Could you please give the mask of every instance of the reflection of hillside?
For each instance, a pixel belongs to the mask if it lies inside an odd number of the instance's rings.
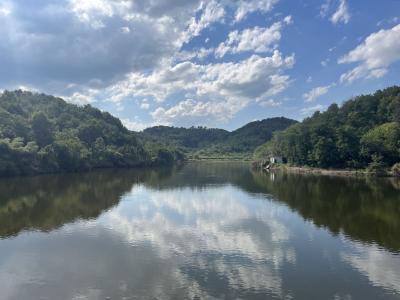
[[[155,190],[165,190],[187,187],[198,189],[212,185],[232,184],[249,193],[261,193],[274,195],[274,200],[284,202],[304,218],[335,233],[343,232],[352,238],[367,242],[375,242],[389,250],[400,251],[400,186],[399,180],[369,180],[349,178],[336,178],[290,174],[266,174],[251,172],[248,165],[239,163],[192,163],[183,167],[157,170],[113,170],[79,174],[44,176],[26,178],[0,179],[0,238],[18,234],[21,230],[37,230],[48,231],[79,219],[97,218],[102,212],[119,203],[123,194],[129,192],[134,184],[139,183]]]
[[[173,169],[168,176],[156,177],[153,175],[153,180],[146,180],[145,184],[147,187],[157,189],[169,189],[185,187],[198,188],[203,188],[212,185],[233,184],[231,185],[243,186],[254,185],[253,179],[251,177],[250,169],[248,163],[233,162],[235,163],[227,162],[202,162],[198,163],[188,163],[183,168]]]
[[[276,200],[284,202],[306,219],[311,221],[318,226],[326,227],[334,233],[342,232],[351,238],[360,240],[367,243],[374,242],[393,251],[400,251],[400,197],[399,182],[394,180],[379,179],[334,178],[322,176],[287,174],[266,174],[253,172],[253,179],[264,192],[272,194]]]
[[[177,172],[171,172],[171,176],[166,176],[162,179],[158,178],[152,182],[146,181],[147,186],[158,189],[167,189],[188,186],[194,188],[200,188],[211,185],[226,184],[232,184],[250,193],[263,193],[273,195],[275,200],[284,202],[304,218],[311,221],[318,226],[325,227],[335,234],[342,232],[351,238],[367,242],[375,242],[384,247],[393,251],[400,251],[400,204],[400,180],[390,179],[374,179],[331,177],[310,175],[276,173],[271,174],[252,172],[247,164],[220,162],[222,163],[196,163],[190,164]]]
[[[86,219],[95,218],[103,211],[118,203],[122,195],[130,190],[133,183],[144,180],[137,173],[121,171],[105,171],[81,174],[42,176],[27,178],[4,179],[0,181],[0,193],[1,197],[0,204],[0,237],[5,237],[16,234],[23,230],[37,230],[48,231],[78,219]]]

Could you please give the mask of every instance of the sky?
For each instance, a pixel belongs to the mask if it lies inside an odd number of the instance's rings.
[[[400,83],[400,0],[212,0],[208,1],[190,0],[0,0],[0,91],[19,89],[41,92],[61,97],[69,102],[81,105],[90,104],[116,116],[130,129],[140,131],[147,127],[158,125],[218,127],[233,130],[251,121],[280,116],[301,120],[318,110],[323,111],[332,103],[341,103],[353,97]]]

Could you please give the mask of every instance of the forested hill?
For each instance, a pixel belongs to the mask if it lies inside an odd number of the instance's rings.
[[[226,144],[236,151],[254,151],[255,148],[260,145],[266,141],[271,139],[274,132],[283,130],[287,128],[292,125],[297,123],[297,121],[290,119],[282,117],[276,117],[258,121],[254,121],[249,123],[242,127],[232,132],[229,136]]]
[[[346,102],[340,107],[336,104],[332,104],[324,113],[317,112],[311,117],[306,119],[301,123],[296,124],[281,132],[276,134],[272,140],[257,149],[255,155],[256,159],[265,158],[271,154],[280,155],[287,159],[290,164],[304,166],[304,165],[327,168],[372,168],[389,167],[400,161],[400,86],[396,86],[377,91],[373,94],[356,97]]]
[[[6,91],[0,95],[0,176],[84,170],[95,168],[110,167],[131,167],[156,163],[161,163],[174,158],[175,153],[170,153],[164,149],[157,148],[156,158],[137,139],[135,133],[126,129],[118,119],[89,105],[81,107],[67,103],[62,99],[46,95],[20,91],[10,92]]]
[[[156,126],[145,129],[140,135],[145,138],[157,140],[165,143],[172,144],[186,148],[202,148],[226,139],[229,134],[229,132],[225,130],[221,129],[201,127],[192,127],[190,128],[162,126]]]
[[[202,127],[180,128],[176,127],[160,126],[152,127],[144,130],[140,135],[146,141],[157,141],[180,148],[190,156],[208,158],[219,158],[228,157],[231,155],[242,155],[253,152],[256,147],[262,144],[266,141],[272,138],[273,132],[284,129],[296,123],[296,121],[282,117],[277,118],[273,118],[252,122],[232,132],[220,129]]]

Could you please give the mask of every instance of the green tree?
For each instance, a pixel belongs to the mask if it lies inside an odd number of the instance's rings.
[[[35,139],[37,143],[40,147],[43,147],[52,143],[53,141],[52,129],[52,125],[45,114],[41,112],[38,112],[33,114],[31,122],[32,126],[32,129],[34,133]]]
[[[8,175],[29,174],[68,171],[76,171],[104,167],[134,167],[154,163],[149,154],[150,150],[155,152],[167,147],[160,143],[155,149],[145,149],[143,143],[137,139],[137,134],[126,129],[118,119],[89,105],[81,107],[67,103],[61,99],[50,96],[22,91],[6,92],[0,94],[0,176]],[[170,146],[174,159],[177,157],[174,148]]]
[[[400,128],[399,124],[395,122],[387,123],[378,126],[373,128],[363,135],[361,139],[362,151],[363,155],[370,159],[373,155],[381,157],[383,161],[389,165],[391,165],[398,161],[400,157]]]
[[[400,124],[400,95],[399,95],[394,102],[394,121]]]
[[[334,167],[344,167],[363,168],[368,166],[373,161],[373,157],[380,157],[384,164],[392,165],[400,160],[400,127],[399,123],[400,117],[400,87],[396,86],[377,91],[373,94],[356,97],[346,102],[341,106],[333,104],[324,112],[317,112],[311,117],[304,120],[300,123],[291,126],[285,130],[276,134],[272,139],[269,147],[282,156],[290,163],[296,165],[309,165],[327,168]]]
[[[384,175],[385,173],[385,169],[387,166],[383,161],[383,157],[379,155],[375,154],[372,155],[372,160],[369,164],[367,170],[369,172],[378,176]]]

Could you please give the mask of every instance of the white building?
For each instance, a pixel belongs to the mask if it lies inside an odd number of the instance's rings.
[[[283,161],[282,157],[278,156],[271,156],[270,159],[270,163],[273,164],[283,163]]]

